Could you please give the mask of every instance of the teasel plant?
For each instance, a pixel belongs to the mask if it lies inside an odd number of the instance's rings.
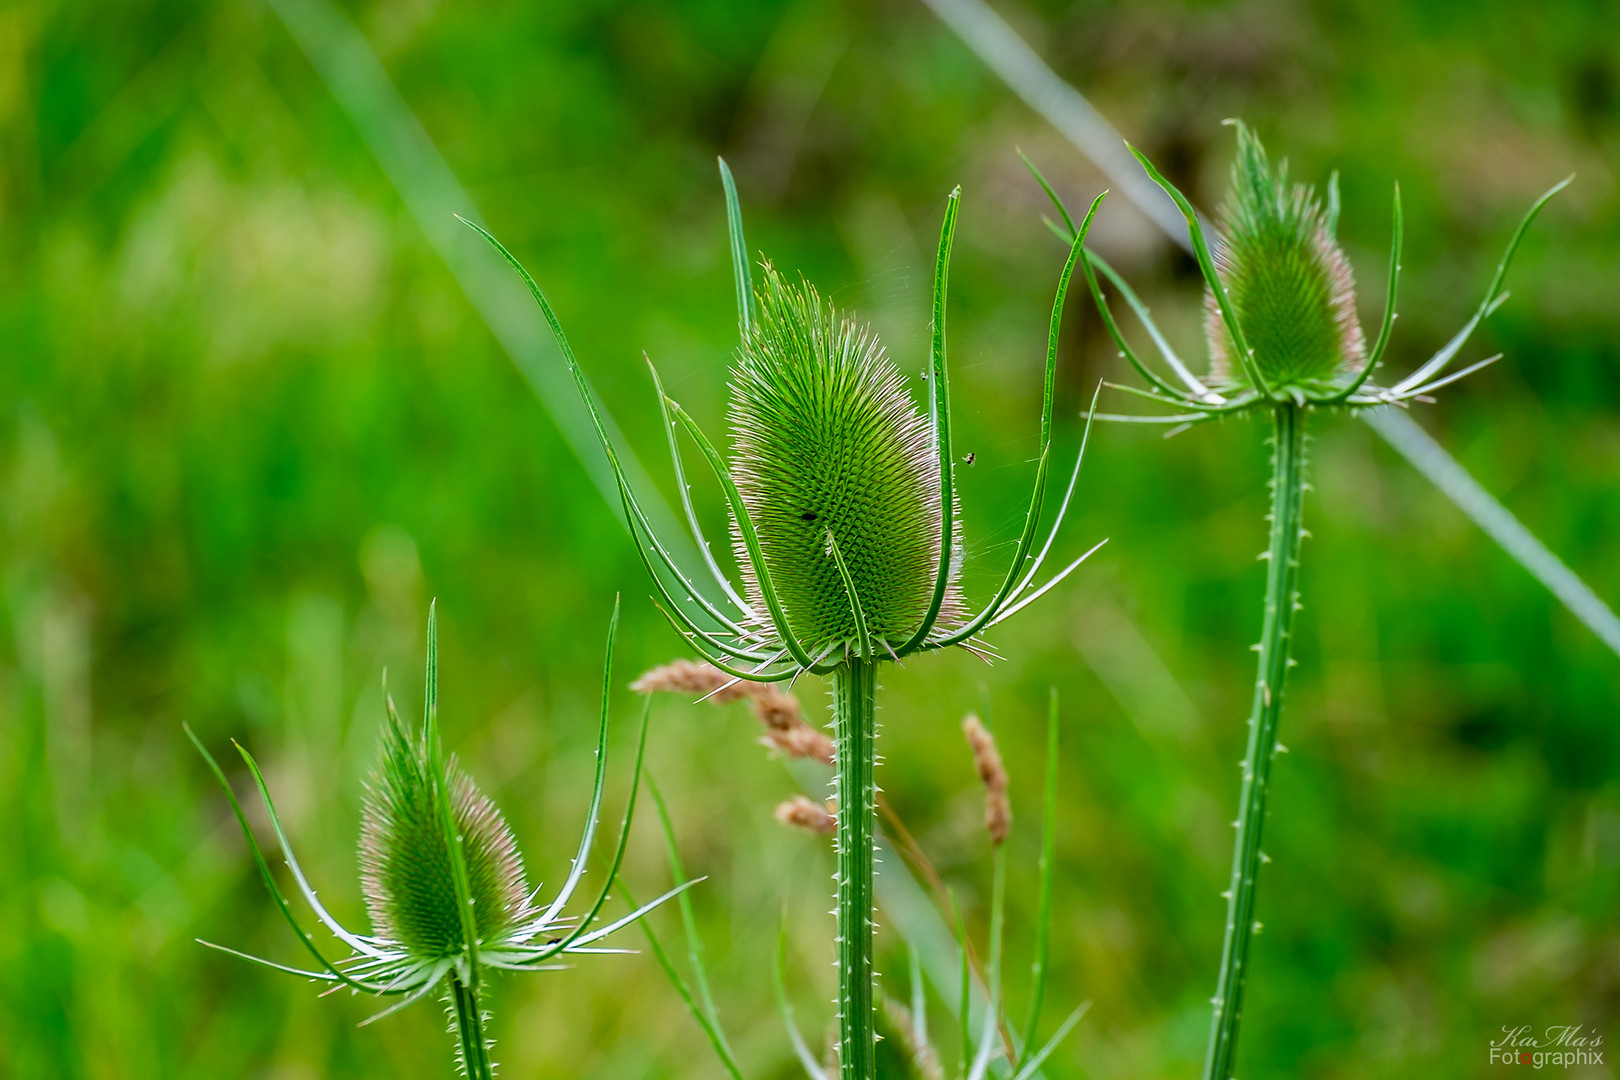
[[[583,913],[566,913],[584,876],[597,831],[606,781],[613,640],[619,617],[616,603],[609,631],[593,789],[577,854],[559,892],[546,903],[528,885],[521,853],[505,818],[454,758],[444,755],[438,721],[438,652],[436,607],[429,611],[423,723],[414,733],[406,727],[384,685],[386,716],[379,761],[364,799],[360,848],[360,890],[372,925],[369,935],[349,931],[321,903],[295,856],[257,760],[244,746],[234,744],[253,780],[294,884],[322,927],[351,951],[346,957],[331,960],[294,913],[221,766],[188,726],[185,730],[222,787],[271,899],[316,967],[299,968],[203,940],[201,945],[338,990],[398,1000],[361,1023],[365,1025],[393,1014],[437,991],[444,993],[460,1071],[471,1080],[489,1080],[495,1072],[484,994],[493,972],[559,971],[575,956],[630,951],[605,945],[606,939],[697,882],[685,881],[622,917],[602,923],[602,914],[625,857],[645,750],[648,710],[643,710],[630,791],[618,839],[601,889]]]
[[[1458,332],[1422,366],[1388,385],[1372,382],[1391,339],[1401,265],[1402,217],[1399,186],[1394,187],[1391,246],[1384,313],[1370,350],[1359,325],[1352,268],[1337,240],[1339,198],[1336,172],[1328,182],[1325,203],[1311,187],[1288,180],[1286,161],[1273,166],[1255,133],[1234,119],[1237,150],[1214,244],[1192,203],[1138,150],[1129,148],[1150,178],[1170,196],[1183,215],[1206,288],[1204,331],[1210,355],[1209,373],[1199,379],[1177,355],[1131,286],[1099,255],[1087,248],[1081,269],[1103,325],[1116,348],[1149,387],[1105,385],[1179,410],[1168,414],[1134,415],[1097,414],[1103,420],[1172,425],[1169,435],[1203,422],[1241,416],[1267,417],[1272,427],[1272,463],[1267,570],[1257,676],[1250,714],[1229,883],[1223,948],[1203,1075],[1206,1080],[1228,1080],[1233,1073],[1253,939],[1262,926],[1255,916],[1259,867],[1270,860],[1261,847],[1274,759],[1287,749],[1279,741],[1279,724],[1299,597],[1308,422],[1313,413],[1434,402],[1433,392],[1493,364],[1499,355],[1447,372],[1473,333],[1507,298],[1505,275],[1530,225],[1549,200],[1573,179],[1565,179],[1536,200],[1515,229],[1478,308]],[[1103,280],[1113,287],[1142,324],[1171,374],[1166,377],[1150,367],[1125,339],[1104,295]],[[1050,184],[1026,157],[1025,162],[1058,211],[1062,223],[1047,221],[1059,238],[1072,243],[1079,231]]]
[[[757,290],[748,256],[735,184],[721,161],[741,338],[731,376],[732,454],[728,462],[686,411],[666,394],[652,369],[685,514],[720,601],[713,601],[676,562],[652,528],[628,480],[559,319],[532,275],[487,229],[468,221],[517,272],[541,309],[588,411],[616,479],[628,527],[667,617],[694,650],[735,681],[782,682],[813,674],[830,679],[836,752],[839,1059],[841,1080],[870,1080],[874,1067],[872,934],[877,672],[882,663],[956,646],[987,659],[995,654],[982,635],[1042,596],[1083,562],[1090,550],[1037,588],[1034,583],[1060,529],[1077,481],[1084,443],[1044,544],[1035,548],[1051,471],[1057,351],[1063,303],[1101,194],[1074,233],[1050,318],[1034,488],[1011,564],[994,596],[973,615],[960,588],[962,545],[952,447],[945,328],[948,268],[961,190],[948,199],[934,269],[928,409],[919,412],[877,336],[825,302],[807,281],[790,282],[767,261]],[[688,435],[726,495],[741,589],[723,574],[697,522],[676,440],[677,430]]]

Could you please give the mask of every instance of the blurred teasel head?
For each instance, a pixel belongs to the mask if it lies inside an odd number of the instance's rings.
[[[1105,328],[1121,354],[1149,385],[1147,390],[1122,385],[1114,388],[1184,410],[1170,415],[1110,416],[1118,420],[1185,425],[1284,403],[1361,408],[1416,400],[1497,360],[1496,356],[1451,373],[1445,372],[1479,324],[1508,297],[1503,287],[1508,268],[1531,222],[1568,178],[1544,193],[1520,220],[1476,313],[1445,346],[1408,376],[1384,387],[1371,381],[1388,347],[1396,312],[1403,228],[1399,187],[1394,189],[1392,241],[1383,316],[1370,350],[1357,318],[1357,297],[1351,265],[1337,241],[1339,210],[1337,173],[1330,178],[1324,200],[1311,187],[1289,180],[1286,163],[1273,164],[1255,133],[1235,119],[1237,151],[1214,242],[1190,201],[1138,150],[1130,148],[1150,178],[1171,197],[1187,221],[1190,244],[1205,281],[1205,334],[1211,357],[1210,372],[1200,379],[1179,357],[1130,285],[1100,256],[1088,249],[1081,267]],[[1104,282],[1111,285],[1148,331],[1169,373],[1150,367],[1124,337],[1103,292]],[[1068,243],[1079,231],[1046,179],[1025,159],[1064,221],[1052,228]]]
[[[654,533],[623,468],[560,323],[532,276],[487,230],[471,223],[521,276],[541,308],[589,410],[617,481],[628,522],[670,621],[704,658],[732,679],[768,682],[789,679],[804,671],[828,673],[850,658],[891,659],[955,645],[989,656],[980,634],[1042,595],[1086,559],[1090,550],[1038,588],[1034,582],[1069,506],[1080,464],[1079,456],[1044,545],[1036,546],[1051,470],[1057,343],[1063,304],[1099,195],[1070,246],[1050,318],[1035,486],[1013,561],[995,595],[974,615],[960,590],[961,529],[951,444],[950,395],[945,349],[946,286],[960,193],[948,197],[935,265],[927,410],[914,403],[899,372],[872,331],[824,301],[807,281],[789,281],[767,261],[756,292],[734,186],[723,164],[741,339],[732,371],[729,411],[733,450],[728,462],[652,374],[665,416],[681,502],[710,581],[701,588]],[[716,562],[692,508],[676,435],[685,432],[726,495],[741,588],[735,588]]]

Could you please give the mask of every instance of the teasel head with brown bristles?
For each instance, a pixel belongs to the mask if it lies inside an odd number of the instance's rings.
[[[393,1013],[440,988],[448,988],[456,1027],[465,1036],[458,1050],[468,1076],[490,1075],[477,991],[490,970],[529,971],[556,969],[558,959],[585,953],[623,951],[603,947],[602,940],[695,883],[688,881],[628,915],[599,926],[599,918],[624,857],[641,771],[649,711],[644,706],[631,790],[615,852],[596,899],[584,913],[565,914],[585,872],[599,820],[606,776],[612,641],[619,619],[616,605],[610,628],[593,790],[579,849],[564,884],[552,901],[540,906],[529,890],[517,842],[501,813],[454,759],[444,756],[438,726],[438,658],[436,613],[429,614],[424,720],[415,733],[407,729],[388,695],[380,760],[363,804],[360,890],[372,923],[370,934],[351,933],[322,906],[295,857],[255,757],[238,744],[237,749],[250,771],[294,882],[319,922],[352,952],[347,957],[331,961],[296,919],[220,766],[188,727],[187,732],[224,789],[266,887],[316,967],[303,970],[206,942],[221,951],[322,983],[372,995],[398,997],[398,1002],[365,1022]]]
[[[1531,222],[1567,179],[1545,192],[1521,219],[1475,314],[1449,342],[1409,376],[1385,387],[1370,381],[1385,355],[1395,318],[1402,237],[1402,215],[1398,184],[1393,199],[1393,233],[1383,317],[1370,351],[1359,325],[1352,268],[1337,240],[1339,209],[1337,173],[1330,178],[1325,200],[1308,186],[1289,181],[1285,162],[1273,165],[1255,133],[1236,119],[1237,151],[1213,243],[1192,204],[1135,148],[1130,149],[1149,176],[1173,199],[1187,221],[1191,246],[1205,281],[1205,334],[1211,357],[1209,373],[1197,377],[1170,346],[1129,284],[1097,253],[1087,250],[1081,267],[1105,327],[1121,354],[1149,385],[1115,389],[1183,410],[1169,415],[1107,415],[1104,419],[1183,426],[1291,402],[1305,406],[1363,408],[1431,400],[1429,394],[1499,359],[1495,356],[1452,373],[1445,372],[1475,330],[1508,296],[1503,286],[1508,268]],[[1170,373],[1165,375],[1148,366],[1124,337],[1104,296],[1102,281],[1109,283],[1146,328]],[[1052,227],[1068,243],[1079,232],[1050,185],[1027,158],[1026,163],[1055,205],[1064,224]]]
[[[476,941],[496,943],[537,912],[527,904],[529,891],[516,841],[502,814],[452,757],[436,765],[424,737],[411,738],[390,701],[380,764],[364,799],[360,848],[361,890],[375,936],[418,958],[459,957],[467,951],[467,940],[461,917],[452,844],[446,833],[440,807],[441,791],[448,799],[453,835],[459,836],[469,901],[474,918]]]
[[[1069,506],[1080,464],[1079,457],[1044,544],[1036,545],[1051,471],[1057,344],[1064,300],[1098,196],[1069,249],[1049,322],[1038,464],[1030,504],[1011,566],[993,597],[974,615],[960,590],[962,539],[952,448],[945,328],[947,277],[960,191],[948,197],[935,265],[927,409],[913,403],[900,373],[872,331],[824,301],[808,281],[789,281],[767,261],[756,292],[734,186],[722,162],[738,302],[740,343],[731,377],[732,455],[724,457],[652,374],[667,427],[679,494],[713,588],[700,588],[654,533],[626,475],[559,321],[537,284],[512,255],[482,227],[472,224],[520,275],[544,313],[592,419],[616,478],[630,530],[657,590],[660,607],[702,657],[734,679],[769,682],[790,679],[805,671],[828,673],[849,658],[892,659],[955,645],[989,656],[982,633],[1032,602],[1078,566],[1095,546],[1039,588],[1034,583]],[[680,431],[693,441],[727,498],[740,588],[723,574],[699,528],[676,442]]]
[[[1356,314],[1356,295],[1352,268],[1331,231],[1323,203],[1309,186],[1288,182],[1286,162],[1273,168],[1261,143],[1246,126],[1238,124],[1238,152],[1220,219],[1223,241],[1215,251],[1215,264],[1255,368],[1276,392],[1295,386],[1330,385],[1340,376],[1351,377],[1366,364],[1366,346]],[[1211,354],[1211,378],[1227,386],[1245,385],[1248,366],[1235,360],[1235,347],[1214,292],[1206,289],[1205,334]]]

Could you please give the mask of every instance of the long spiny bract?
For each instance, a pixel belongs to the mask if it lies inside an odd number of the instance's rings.
[[[1237,157],[1233,165],[1231,187],[1222,209],[1223,241],[1214,259],[1254,361],[1273,392],[1284,393],[1302,383],[1322,382],[1359,369],[1365,358],[1365,342],[1356,316],[1354,279],[1349,263],[1330,232],[1321,203],[1310,186],[1289,183],[1285,162],[1273,169],[1259,140],[1239,121]],[[1212,291],[1206,294],[1206,330],[1215,378],[1231,383],[1243,381],[1243,366],[1234,362],[1231,339]]]
[[[871,640],[893,649],[904,643],[923,621],[931,601],[940,548],[940,496],[930,423],[906,393],[903,378],[871,330],[838,313],[807,283],[790,284],[767,262],[758,296],[758,317],[739,349],[729,411],[735,449],[730,469],[759,536],[760,546],[792,631],[812,654],[857,642],[858,632],[850,596],[827,539],[830,531],[851,578]],[[961,623],[963,606],[953,567],[938,629],[943,634]],[[753,607],[762,612],[757,576],[737,535],[738,558]]]

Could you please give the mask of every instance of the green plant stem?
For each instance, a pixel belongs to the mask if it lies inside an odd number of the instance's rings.
[[[1264,858],[1260,847],[1272,766],[1279,749],[1278,729],[1298,595],[1296,589],[1302,533],[1301,507],[1304,490],[1304,409],[1292,402],[1276,404],[1268,574],[1258,676],[1251,717],[1234,848],[1223,953],[1204,1073],[1205,1080],[1229,1080],[1232,1074],[1252,940],[1258,925],[1254,919],[1257,876]]]
[[[465,1076],[470,1080],[493,1080],[494,1069],[483,1028],[483,1018],[476,990],[452,973],[450,977],[453,1017]]]
[[[837,768],[837,928],[839,947],[839,1080],[873,1080],[875,1067],[873,968],[873,888],[875,816],[875,661],[853,656],[832,672]]]

